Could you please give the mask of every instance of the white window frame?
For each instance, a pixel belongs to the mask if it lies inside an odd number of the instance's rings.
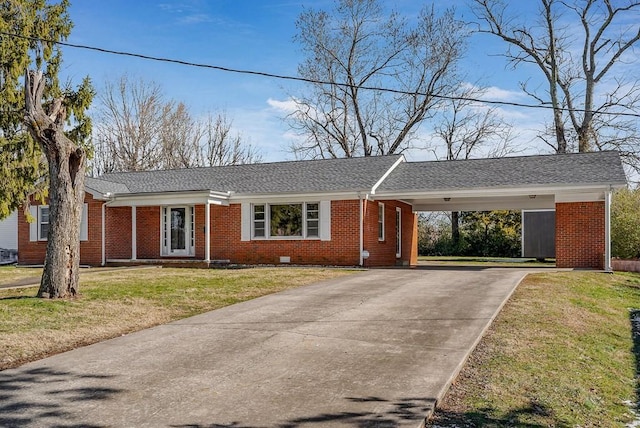
[[[162,257],[193,257],[195,254],[195,207],[191,205],[170,205],[161,207],[160,224],[160,243],[161,249],[160,253]],[[171,223],[170,214],[171,210],[178,208],[185,208],[185,250],[181,251],[176,251],[172,253],[170,247],[170,231]]]
[[[396,258],[400,258],[402,253],[402,211],[400,207],[396,207]]]
[[[42,209],[49,209],[49,205],[39,205],[35,206],[30,206],[30,214],[35,218],[34,222],[30,224],[30,241],[35,242],[35,241],[44,242],[48,241],[48,237],[42,237]],[[83,206],[80,229],[80,241],[88,241],[88,204],[84,202]],[[50,221],[46,224],[50,225]]]
[[[255,203],[251,204],[251,215],[250,219],[251,229],[251,240],[321,240],[322,232],[322,210],[320,201],[306,201],[304,202],[291,202]],[[271,205],[302,205],[302,234],[294,236],[271,236]],[[309,236],[308,227],[309,221],[316,222],[317,235],[313,236]],[[264,222],[264,236],[256,236],[256,222]],[[256,220],[256,213],[255,208],[259,206],[264,207],[264,220]],[[313,211],[317,212],[317,219],[311,219],[308,215]],[[317,205],[317,210],[308,210],[308,205]]]
[[[42,213],[45,208],[47,211],[47,231],[48,233],[50,223],[49,218],[50,220],[50,211],[48,205],[39,205],[37,208],[37,241],[48,241],[48,235],[43,237],[42,225],[45,224],[42,220],[44,215]]]
[[[384,203],[378,203],[378,241],[385,241],[385,207]]]

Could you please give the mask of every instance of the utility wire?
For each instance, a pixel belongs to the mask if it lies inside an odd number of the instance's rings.
[[[259,71],[238,69],[208,64],[198,63],[175,59],[159,57],[142,54],[123,51],[119,51],[87,45],[76,44],[0,31],[0,35],[5,36],[39,42],[44,42],[74,48],[87,50],[116,55],[132,57],[147,60],[166,63],[170,63],[199,68],[211,69],[224,72],[265,77],[277,79],[324,85],[332,85],[349,88],[357,87],[359,89],[391,93],[395,94],[421,96],[429,96],[440,99],[467,101],[495,105],[525,108],[534,108],[553,110],[553,106],[541,104],[529,104],[505,101],[483,99],[472,97],[450,96],[407,91],[395,89],[371,86],[355,86],[351,84],[318,80],[295,76],[283,75]],[[621,112],[595,112],[599,114],[640,118],[640,114]],[[575,111],[586,112],[586,110],[574,109]],[[564,111],[569,111],[565,108],[560,109]]]

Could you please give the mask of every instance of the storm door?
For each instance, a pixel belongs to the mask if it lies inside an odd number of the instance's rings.
[[[166,207],[164,211],[163,255],[172,256],[189,256],[193,254],[193,210],[189,207],[181,206],[179,207]]]

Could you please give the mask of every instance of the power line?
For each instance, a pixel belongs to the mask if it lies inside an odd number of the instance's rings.
[[[210,69],[224,72],[265,77],[277,79],[324,85],[332,85],[349,88],[355,87],[351,84],[318,80],[295,76],[283,75],[259,71],[238,69],[208,64],[198,63],[176,59],[159,57],[136,53],[114,50],[92,46],[71,43],[17,34],[0,31],[0,35],[40,42],[44,42],[74,48],[87,50],[116,55],[132,57],[152,61],[182,65],[192,67]],[[505,101],[481,99],[473,97],[451,96],[413,92],[388,88],[369,86],[357,86],[358,89],[376,91],[404,95],[429,96],[440,99],[466,101],[495,105],[525,108],[553,110],[553,106],[541,104],[529,104]],[[597,112],[601,114],[640,118],[640,114],[621,112]],[[586,112],[586,110],[574,109],[574,111]],[[560,109],[564,111],[569,111],[565,108]]]

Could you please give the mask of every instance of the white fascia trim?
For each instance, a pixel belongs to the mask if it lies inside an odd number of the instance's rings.
[[[99,200],[105,200],[103,201],[109,200],[109,196],[90,187],[85,185],[85,193],[87,193],[91,194],[94,199]]]
[[[541,209],[524,209],[520,210],[524,213],[527,212],[554,212],[556,211],[555,208],[545,208]]]
[[[398,200],[434,198],[441,198],[445,197],[452,198],[487,197],[513,196],[532,195],[547,195],[581,193],[588,193],[603,192],[609,189],[611,185],[607,184],[595,185],[549,186],[515,187],[466,189],[454,190],[418,191],[411,191],[407,192],[399,191],[384,191],[376,195],[376,200],[391,199]]]
[[[116,207],[119,206],[145,206],[168,205],[203,204],[224,205],[228,205],[229,201],[230,193],[207,191],[199,191],[197,192],[176,192],[154,193],[146,193],[119,195],[113,195],[110,199],[111,201],[110,206]]]
[[[399,164],[404,162],[406,161],[404,155],[401,155],[397,161],[393,164],[373,186],[370,193],[374,195],[377,189],[390,174]]]
[[[255,203],[293,202],[305,202],[325,200],[337,201],[338,200],[358,200],[365,191],[351,191],[349,192],[335,192],[331,193],[327,192],[299,193],[295,193],[251,194],[233,194],[229,199],[229,203],[235,203],[235,204],[244,202]]]

